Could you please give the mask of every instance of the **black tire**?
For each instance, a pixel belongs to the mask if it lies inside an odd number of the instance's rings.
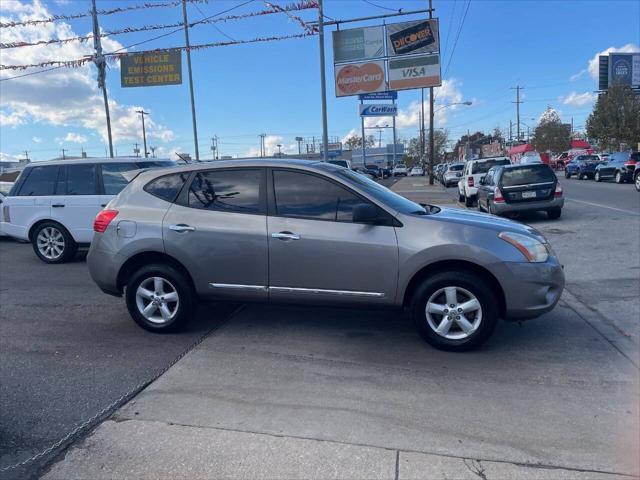
[[[499,315],[497,298],[483,278],[471,272],[463,271],[449,271],[436,274],[428,278],[418,287],[413,296],[411,306],[411,314],[417,330],[421,337],[431,345],[438,349],[459,352],[472,350],[481,346],[492,334],[496,326]],[[471,293],[480,302],[481,312],[481,319],[474,332],[462,339],[454,339],[446,338],[435,331],[427,319],[426,312],[426,306],[429,299],[440,290],[451,286],[461,288]],[[435,319],[444,320],[445,315],[431,315]],[[458,327],[455,321],[451,328]],[[461,302],[465,298],[459,297]],[[467,320],[472,321],[471,317]]]
[[[620,171],[616,171],[615,176],[615,183],[619,184],[623,183],[622,175]]]
[[[31,241],[34,251],[40,260],[46,263],[55,264],[66,263],[74,258],[78,248],[77,244],[73,239],[69,232],[59,223],[52,221],[47,221],[38,225],[32,234]],[[45,247],[45,237],[52,239],[47,241],[50,248]],[[57,250],[62,247],[62,250],[58,255]]]
[[[554,208],[556,209],[551,209],[547,211],[547,216],[548,214],[549,219],[559,219],[561,216],[562,211],[561,208]]]
[[[572,176],[571,175],[566,169],[565,171],[565,178],[568,179]]]
[[[600,172],[595,172],[594,177],[594,181],[597,182],[601,182],[601,179]]]
[[[195,294],[188,279],[180,272],[172,266],[164,264],[151,264],[141,268],[132,274],[126,286],[125,294],[128,311],[135,322],[144,329],[158,333],[176,332],[184,329],[195,311],[196,301]],[[168,308],[175,309],[175,314],[168,320],[163,323],[155,323],[146,318],[138,308],[136,292],[142,283],[155,277],[165,279],[177,294],[177,302],[167,303]],[[163,292],[152,292],[158,294]]]
[[[637,173],[634,180],[634,184],[637,191],[640,192],[640,173]]]
[[[579,180],[583,180],[585,177],[585,175],[581,172],[578,173],[578,178]]]
[[[459,194],[458,202],[459,200],[459,202],[463,202],[465,200],[465,196],[461,194]]]
[[[478,196],[477,201],[477,207],[478,211],[483,212],[484,212],[484,210],[483,208],[480,200]]]
[[[465,206],[468,207],[472,207],[474,203],[473,199],[474,198],[465,196],[464,198]]]

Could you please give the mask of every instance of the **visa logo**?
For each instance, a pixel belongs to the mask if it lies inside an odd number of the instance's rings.
[[[425,67],[410,67],[412,68],[408,68],[402,69],[402,77],[405,78],[410,78],[415,77],[426,76],[426,71]]]

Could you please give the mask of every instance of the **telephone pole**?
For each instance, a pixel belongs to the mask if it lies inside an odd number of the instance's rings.
[[[149,115],[149,113],[142,110],[138,110],[135,112],[141,114],[142,124],[143,137],[144,157],[146,158],[148,157],[147,146],[146,138],[145,121],[144,119],[145,115]]]
[[[324,34],[324,25],[323,0],[318,0],[318,32],[320,56],[320,76],[321,92],[322,114],[322,124],[323,128],[322,137],[322,142],[323,146],[322,153],[322,157],[325,162],[328,160],[328,126],[327,113],[326,90],[325,65]]]
[[[62,155],[62,159],[66,159],[65,153],[67,150],[68,149],[63,149],[65,148],[61,149]]]
[[[25,159],[28,163],[30,159],[29,158],[28,151],[24,150],[26,151],[23,152],[25,156]]]
[[[514,88],[516,91],[516,101],[511,103],[516,103],[516,112],[517,116],[516,121],[516,140],[520,142],[520,104],[523,103],[520,99],[520,91],[524,88],[518,85],[515,87],[511,87],[512,91]]]
[[[187,16],[186,0],[182,0],[183,13],[183,17],[185,37],[186,55],[187,59],[188,75],[190,91],[191,108],[192,114],[192,121],[195,152],[195,157],[196,161],[199,161],[199,154],[197,132],[197,127],[195,106],[192,71],[189,36],[189,26]]]
[[[215,136],[211,137],[211,141],[212,159],[217,160],[219,157],[218,143],[218,139],[217,135],[213,135]]]
[[[260,157],[263,158],[264,158],[266,154],[265,149],[265,139],[266,135],[267,134],[263,133],[259,135],[260,141]]]
[[[136,141],[136,143],[134,143],[134,150],[133,150],[136,157],[139,157],[139,145]]]
[[[432,185],[434,184],[433,166],[434,166],[434,154],[435,150],[434,141],[434,88],[429,86],[430,98],[430,116],[429,129],[430,127],[429,136],[429,184]],[[433,15],[432,0],[429,0],[429,18],[432,19]]]
[[[105,60],[102,52],[100,32],[97,15],[96,0],[92,0],[93,37],[94,38],[95,58],[94,62],[96,65],[98,72],[98,85],[102,90],[105,109],[110,158],[114,158],[113,150],[112,135],[108,99],[106,87],[106,79]]]

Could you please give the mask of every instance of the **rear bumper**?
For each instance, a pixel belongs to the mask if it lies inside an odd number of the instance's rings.
[[[122,292],[117,285],[117,279],[120,269],[124,262],[124,259],[110,251],[101,248],[100,243],[100,234],[95,234],[93,242],[92,242],[86,259],[89,272],[91,277],[101,290],[105,293],[116,296],[121,296]]]
[[[450,178],[444,177],[443,179],[443,183],[447,186],[453,185],[458,183],[460,181],[460,177],[456,177]]]
[[[528,211],[535,211],[555,209],[562,208],[564,205],[564,197],[559,198],[555,198],[548,200],[529,202],[507,203],[492,203],[492,213],[501,214]]]
[[[565,282],[563,270],[557,258],[551,256],[548,261],[543,263],[505,262],[495,266],[505,295],[505,303],[506,309],[505,320],[520,320],[534,318],[551,311],[556,305],[562,293]]]

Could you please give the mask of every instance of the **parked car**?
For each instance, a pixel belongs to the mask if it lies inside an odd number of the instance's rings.
[[[540,164],[544,163],[541,156],[538,152],[525,152],[521,157],[518,163],[521,164]]]
[[[464,167],[464,163],[453,163],[449,164],[442,176],[442,182],[445,187],[449,187],[456,184],[460,178],[462,174]]]
[[[613,179],[617,183],[621,183],[633,180],[633,173],[635,169],[635,166],[640,159],[640,152],[635,152],[627,151],[625,152],[617,152],[611,154],[608,161],[597,165],[594,175],[594,180],[597,182],[608,179]]]
[[[409,176],[423,176],[426,174],[421,166],[413,166],[409,173]]]
[[[393,176],[401,176],[399,175],[407,176],[408,172],[408,167],[404,164],[401,163],[394,166],[393,171]]]
[[[498,166],[491,168],[485,177],[481,180],[477,195],[479,210],[498,215],[528,211],[545,211],[552,220],[560,217],[564,201],[562,188],[553,170],[547,164],[533,164],[531,165],[514,165]]]
[[[4,200],[10,191],[14,183],[12,182],[6,182],[0,181],[0,215],[2,210],[2,205],[4,201]],[[2,236],[6,236],[3,231],[1,217],[0,219],[0,237]]]
[[[578,155],[565,166],[565,178],[569,179],[572,176],[576,176],[581,180],[585,178],[592,179],[594,178],[596,168],[601,161],[599,156],[595,155]]]
[[[466,163],[462,175],[458,183],[459,201],[464,202],[467,207],[473,206],[477,196],[477,188],[482,177],[488,172],[491,167],[498,165],[507,165],[511,164],[511,160],[507,157],[492,157],[483,159],[473,160]]]
[[[375,179],[379,177],[380,176],[380,172],[379,170],[367,167],[358,166],[353,168],[354,171],[367,175]]]
[[[444,174],[448,168],[451,163],[452,162],[449,162],[442,164],[443,165],[440,171],[438,176],[438,180],[440,183],[444,183],[444,178],[443,180]]]
[[[634,182],[636,190],[640,192],[640,160],[638,163],[637,161],[634,170]]]
[[[352,165],[350,160],[328,160],[328,163],[330,163],[334,165],[341,166],[345,168],[352,169]]]
[[[139,169],[174,166],[175,162],[169,160],[128,158],[99,158],[34,162],[26,166],[18,178],[9,196],[3,202],[2,229],[5,234],[18,239],[30,241],[37,256],[46,263],[61,263],[71,260],[78,249],[87,247],[93,235],[92,224],[95,215],[128,183],[123,173]]]
[[[263,159],[194,164],[163,171],[141,172],[94,220],[94,236],[87,259],[90,275],[104,292],[125,298],[130,315],[141,327],[158,333],[183,329],[198,300],[264,301],[405,308],[409,311],[421,336],[437,348],[458,351],[479,347],[491,334],[499,318],[518,320],[536,317],[553,309],[563,291],[564,279],[561,265],[544,236],[532,228],[512,221],[460,210],[421,206],[351,171],[322,162]]]

